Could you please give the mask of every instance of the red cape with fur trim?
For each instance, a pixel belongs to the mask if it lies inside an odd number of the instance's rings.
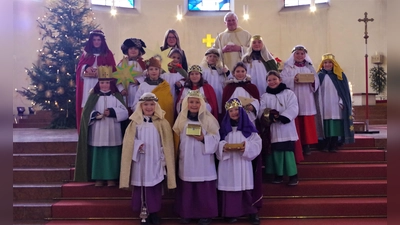
[[[211,85],[207,84],[209,83],[204,83],[203,87],[202,85],[205,95],[206,101],[211,107],[211,112],[216,119],[218,120],[218,105],[215,92]],[[181,98],[184,88],[181,88],[180,92],[177,98],[178,101]],[[195,90],[197,89],[192,89]],[[176,106],[175,107],[176,109]]]
[[[259,92],[257,86],[253,84],[250,81],[246,82],[248,81],[244,82],[240,82],[236,83],[232,82],[233,83],[228,83],[225,87],[223,91],[222,102],[222,115],[225,115],[226,112],[225,107],[226,102],[229,100],[237,87],[241,87],[247,91],[252,97],[258,100],[260,100],[260,97]]]

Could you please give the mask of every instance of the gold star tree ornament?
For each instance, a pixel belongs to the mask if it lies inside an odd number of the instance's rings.
[[[141,72],[135,70],[134,68],[134,64],[130,65],[128,65],[128,61],[126,57],[125,56],[121,63],[121,65],[116,67],[116,69],[117,71],[113,73],[113,77],[117,79],[117,84],[122,84],[125,90],[127,90],[129,83],[135,83],[135,77],[141,74]]]
[[[161,45],[157,45],[152,49],[147,48],[145,56],[146,56],[146,60],[151,59],[149,58],[153,57],[159,60],[161,64],[161,68],[165,71],[168,72],[168,64],[173,60],[168,57],[169,52],[171,51],[171,47],[163,51],[162,52],[159,46]]]

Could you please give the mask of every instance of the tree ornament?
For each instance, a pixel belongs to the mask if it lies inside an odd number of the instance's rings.
[[[75,85],[75,82],[71,79],[69,82],[69,86],[72,87],[76,86]]]
[[[40,84],[37,85],[38,92],[39,91],[43,91],[44,87],[44,85],[40,83]]]
[[[58,87],[57,89],[57,93],[61,95],[64,94],[64,88],[62,87]]]
[[[47,98],[51,98],[52,96],[52,91],[51,90],[47,90],[45,93],[45,97]]]

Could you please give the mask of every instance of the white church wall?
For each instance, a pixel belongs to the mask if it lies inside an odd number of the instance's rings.
[[[236,0],[234,4],[235,12],[239,18],[239,26],[247,30],[252,34],[260,34],[269,50],[280,59],[285,60],[290,56],[292,48],[299,43],[305,45],[316,68],[319,64],[323,53],[329,52],[333,53],[345,72],[352,84],[354,93],[365,92],[365,75],[364,56],[365,52],[364,33],[364,23],[356,21],[364,16],[364,12],[368,12],[368,17],[375,20],[368,23],[368,50],[369,56],[378,52],[387,56],[386,21],[386,0],[331,0],[329,7],[318,8],[314,14],[307,9],[291,10],[281,10],[283,0]],[[209,33],[214,38],[225,29],[223,19],[224,13],[205,13],[201,16],[191,13],[186,13],[181,21],[176,20],[177,5],[184,5],[184,0],[140,0],[140,11],[118,10],[116,17],[111,17],[108,7],[93,7],[97,22],[105,33],[107,42],[110,48],[114,52],[117,63],[123,56],[119,46],[126,38],[133,37],[140,38],[145,41],[148,49],[155,49],[162,44],[165,31],[170,28],[177,30],[180,37],[182,47],[186,54],[189,65],[200,63],[207,48],[201,41]],[[42,45],[37,39],[39,35],[39,31],[36,25],[36,18],[43,15],[44,0],[14,0],[14,15],[15,49],[14,56],[16,60],[14,75],[16,88],[27,87],[30,83],[23,67],[29,67],[37,60],[36,51]],[[25,99],[15,92],[13,102],[14,106],[30,106],[30,102]],[[243,4],[248,4],[250,18],[247,22],[243,20]],[[368,58],[369,68],[373,66]],[[382,65],[386,69],[386,62]]]

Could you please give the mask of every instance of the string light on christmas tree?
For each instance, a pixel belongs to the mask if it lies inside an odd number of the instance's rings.
[[[29,69],[26,68],[27,78],[31,80],[31,84],[21,90],[15,87],[15,91],[25,97],[43,110],[53,111],[54,119],[51,124],[51,128],[71,128],[75,127],[75,96],[76,92],[75,81],[75,66],[88,39],[89,31],[96,29],[98,26],[93,21],[95,20],[93,11],[87,5],[86,1],[78,0],[54,0],[52,1],[46,1],[49,5],[44,8],[48,11],[36,20],[39,30],[39,34],[38,41],[41,41],[42,46],[35,52],[39,57],[40,62]],[[73,113],[73,116],[69,116],[68,113]],[[67,80],[63,75],[69,76]]]

